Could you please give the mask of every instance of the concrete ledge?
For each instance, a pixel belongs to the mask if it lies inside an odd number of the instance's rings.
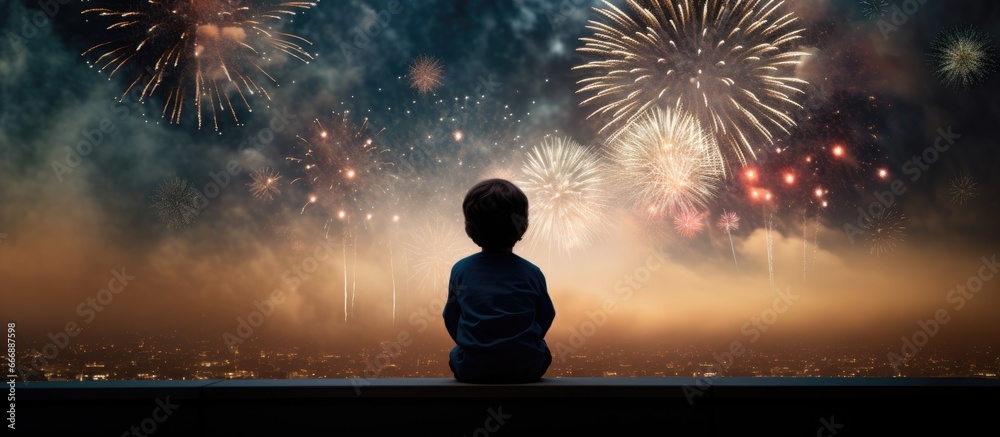
[[[992,429],[992,415],[977,413],[991,406],[1000,393],[1000,380],[972,378],[735,378],[717,378],[709,384],[694,378],[549,378],[534,384],[498,385],[461,384],[451,379],[426,378],[161,381],[39,382],[17,383],[17,429],[35,435],[80,434],[131,435],[132,425],[143,434],[159,436],[240,435],[296,435],[312,430],[333,434],[416,435],[543,435],[581,433],[628,435],[651,429],[657,434],[702,435],[762,434],[772,435],[862,435],[924,433],[941,430],[955,436],[980,426]]]

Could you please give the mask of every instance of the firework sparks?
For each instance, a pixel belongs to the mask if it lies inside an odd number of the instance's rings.
[[[604,172],[596,153],[568,138],[547,138],[530,152],[522,170],[524,175],[519,184],[529,197],[531,224],[526,237],[534,244],[539,240],[547,241],[550,252],[554,244],[562,252],[591,244],[602,232],[608,221],[607,213],[610,205],[606,192]]]
[[[807,281],[807,271],[809,267],[815,270],[819,242],[818,237],[820,225],[820,216],[817,214],[812,221],[812,231],[811,244],[810,244],[808,227],[809,219],[803,215],[803,281]],[[811,263],[807,254],[810,245],[812,246],[812,251]]]
[[[692,238],[701,232],[704,227],[704,213],[693,211],[685,211],[676,216],[674,220],[675,230],[681,235],[687,238]]]
[[[279,183],[281,175],[269,168],[265,167],[254,171],[251,175],[252,182],[249,185],[252,196],[256,199],[273,200],[274,195],[280,194]]]
[[[734,264],[738,270],[739,269],[735,251],[734,243],[733,242],[731,232],[739,229],[740,217],[734,212],[723,212],[720,216],[716,224],[719,229],[726,231],[728,237],[730,242],[734,260]]]
[[[349,313],[348,306],[349,301],[348,292],[348,270],[347,263],[347,236],[346,231],[342,237],[342,254],[343,264],[344,282],[343,280],[344,288],[344,321],[347,322]]]
[[[950,186],[949,193],[951,197],[951,201],[955,204],[960,205],[964,205],[978,196],[978,190],[977,183],[969,174],[963,174],[953,178],[950,182]]]
[[[755,158],[754,144],[773,141],[775,128],[787,134],[795,122],[786,113],[800,106],[794,99],[806,82],[793,77],[795,68],[807,53],[792,51],[792,45],[801,37],[802,29],[794,29],[795,15],[782,11],[781,3],[757,0],[740,1],[722,0],[628,0],[628,13],[606,1],[607,8],[598,11],[607,21],[591,21],[587,27],[594,32],[593,37],[581,38],[586,44],[578,51],[598,58],[576,68],[591,75],[579,81],[580,93],[594,93],[580,104],[597,106],[589,118],[601,116],[609,119],[599,132],[613,132],[655,107],[671,107],[690,111],[727,152],[727,161],[746,163],[748,157]]]
[[[690,115],[670,110],[655,109],[628,126],[610,144],[612,159],[620,168],[620,187],[628,187],[622,198],[652,215],[677,215],[694,210],[704,210],[720,188],[724,174],[721,156],[709,137],[702,132],[696,120]]]
[[[409,75],[411,87],[423,94],[434,92],[443,84],[443,69],[441,64],[437,59],[427,56],[420,56],[414,60],[409,69]]]
[[[934,40],[929,57],[934,69],[933,73],[941,79],[944,84],[955,87],[961,87],[967,89],[982,81],[992,73],[997,67],[993,58],[994,52],[994,47],[987,35],[979,30],[969,27],[958,27],[943,32]]]
[[[392,241],[390,238],[388,245],[388,253],[389,257],[391,278],[392,292],[392,323],[395,324],[395,321],[397,309],[397,292],[395,270],[394,265],[394,258],[392,248]]]
[[[861,0],[860,3],[861,9],[864,16],[871,19],[883,17],[889,10],[889,4],[887,0]]]
[[[200,129],[203,111],[209,113],[216,130],[220,127],[216,109],[230,113],[238,122],[237,105],[252,111],[249,98],[257,94],[270,98],[261,77],[273,83],[278,83],[264,68],[264,62],[270,58],[270,49],[307,62],[313,58],[300,44],[312,44],[299,36],[277,31],[271,28],[284,17],[293,16],[316,5],[312,2],[257,0],[160,0],[137,2],[115,2],[106,7],[84,9],[83,13],[117,20],[106,27],[110,39],[88,49],[83,55],[95,54],[94,64],[111,77],[119,73],[139,72],[122,95],[122,99],[137,89],[142,102],[164,87],[165,96],[162,116],[175,124],[180,122],[184,108],[193,97]]]
[[[768,211],[766,204],[764,210],[766,244],[766,248],[768,265],[769,281],[772,294],[775,292],[775,287],[773,238],[773,231],[774,227],[773,218],[773,212]]]
[[[813,246],[812,267],[815,269],[819,241],[818,239],[820,224],[820,218],[818,214],[814,219],[813,240]]]
[[[390,169],[395,166],[390,157],[390,150],[377,143],[378,132],[372,132],[366,120],[359,125],[349,121],[349,113],[335,115],[330,123],[324,123],[318,119],[314,120],[311,135],[299,136],[301,155],[285,158],[301,167],[305,176],[291,182],[302,182],[308,185],[312,192],[303,208],[317,203],[327,215],[329,221],[349,219],[353,217],[369,217],[377,206],[385,206],[393,202]],[[367,226],[368,220],[357,220],[353,223]]]
[[[461,256],[465,250],[461,242],[461,236],[452,225],[443,219],[437,219],[428,222],[413,232],[404,249],[408,262],[408,266],[412,267],[411,279],[417,280],[417,287],[437,298],[439,293],[446,292],[445,287],[451,267]]]
[[[176,177],[162,182],[154,192],[153,197],[152,208],[161,220],[171,229],[181,229],[187,227],[200,213],[199,202],[201,195],[186,179]]]
[[[865,230],[865,239],[869,246],[869,253],[879,256],[892,252],[905,238],[907,218],[893,208],[881,210],[878,214],[873,215],[869,225]]]

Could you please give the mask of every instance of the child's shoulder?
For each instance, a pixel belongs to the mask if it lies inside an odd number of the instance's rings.
[[[516,254],[513,254],[514,258],[518,264],[522,265],[526,269],[530,271],[539,275],[543,275],[541,269],[536,265],[530,261]]]
[[[489,264],[498,266],[522,268],[541,275],[541,269],[530,261],[514,253],[509,253],[501,254],[477,252],[461,259],[455,262],[452,270],[461,270],[475,264]]]

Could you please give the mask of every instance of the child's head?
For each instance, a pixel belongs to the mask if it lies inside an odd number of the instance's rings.
[[[463,202],[466,233],[476,244],[484,249],[500,249],[513,247],[515,243],[521,239],[528,226],[528,198],[514,183],[501,179],[488,179],[478,183],[469,190]]]

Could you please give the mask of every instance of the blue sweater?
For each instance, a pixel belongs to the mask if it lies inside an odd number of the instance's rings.
[[[554,319],[555,311],[548,293],[544,276],[537,266],[511,252],[480,252],[458,261],[452,268],[448,289],[448,297],[443,314],[447,330],[456,344],[449,355],[456,378],[469,380],[498,378],[529,379],[540,378],[546,369],[545,354],[547,347],[544,337]]]

